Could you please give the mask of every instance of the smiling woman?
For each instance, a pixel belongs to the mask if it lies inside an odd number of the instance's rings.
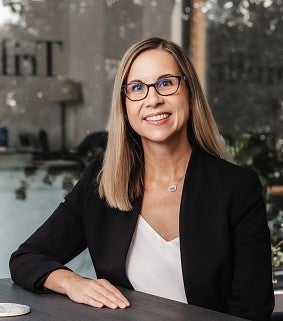
[[[168,131],[164,132],[158,125],[164,123],[170,125],[174,120],[171,145],[182,146],[175,134],[181,132],[186,142],[189,138],[192,142],[196,141],[204,150],[227,160],[233,160],[224,145],[210,109],[204,96],[195,71],[190,61],[183,53],[179,47],[169,41],[160,42],[158,38],[152,38],[147,41],[143,41],[131,47],[124,56],[120,64],[115,80],[109,126],[110,126],[107,154],[101,174],[99,189],[101,196],[105,196],[111,206],[125,210],[129,210],[132,206],[130,200],[143,194],[144,170],[144,156],[140,133],[136,133],[137,128],[132,126],[138,126],[146,131],[148,135],[156,135],[162,140],[162,133],[166,135]],[[160,95],[156,90],[156,82],[164,76],[182,76],[177,91],[168,96]],[[125,91],[132,83],[137,84],[148,83],[146,97],[133,102]],[[175,103],[170,108],[175,108],[176,112],[171,118],[170,123],[168,119],[171,114],[167,109],[165,113],[161,108],[141,108],[138,116],[143,118],[143,122],[138,122],[138,117],[134,117],[141,105],[151,104],[165,107],[163,102],[167,101],[167,106],[176,99],[182,106],[178,109]],[[179,165],[179,173],[169,174],[176,177],[167,178],[167,180],[176,181],[183,175],[187,162],[186,156],[180,169]],[[190,117],[190,121],[186,123],[187,132],[179,130],[180,121],[182,121],[177,117]],[[153,125],[156,130],[148,132],[146,125]],[[164,118],[156,123],[155,119],[160,117]],[[185,147],[187,156],[190,150]],[[115,177],[115,180],[110,180],[109,177]],[[119,171],[115,165],[119,163]],[[127,137],[134,138],[129,141]],[[181,113],[189,113],[186,116]],[[164,63],[168,64],[163,67]],[[164,170],[162,176],[164,177]]]
[[[239,167],[232,163],[205,98],[192,64],[177,45],[170,41],[158,38],[150,38],[136,44],[127,51],[121,62],[115,80],[109,126],[108,142],[104,160],[94,160],[85,171],[83,177],[53,214],[11,257],[10,266],[13,280],[29,290],[40,292],[48,289],[68,295],[72,300],[96,307],[125,308],[131,304],[115,286],[121,286],[257,321],[268,320],[274,306],[274,298],[271,277],[270,242],[261,184],[254,171]],[[83,278],[63,265],[88,246],[98,279],[94,280]]]
[[[187,133],[187,123],[189,116],[189,104],[188,93],[185,81],[181,81],[184,77],[180,75],[180,71],[177,64],[171,54],[161,49],[153,49],[141,53],[132,64],[127,80],[127,88],[133,84],[144,84],[145,88],[141,96],[141,90],[137,90],[140,95],[137,102],[136,91],[126,93],[127,98],[125,103],[129,124],[140,137],[144,149],[151,148],[148,144],[156,142],[163,143],[164,148],[178,149],[178,145],[184,149],[182,154],[186,154],[189,149]],[[146,86],[145,82],[154,83]],[[131,98],[135,95],[136,100]],[[180,170],[184,172],[184,167]]]

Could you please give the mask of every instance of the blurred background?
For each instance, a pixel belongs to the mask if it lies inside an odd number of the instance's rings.
[[[103,154],[107,138],[107,123],[114,77],[122,55],[130,45],[146,37],[158,36],[173,40],[184,48],[194,64],[220,129],[238,164],[256,169],[263,184],[273,248],[273,263],[276,279],[283,273],[283,255],[280,242],[283,238],[283,23],[283,0],[277,0],[207,0],[84,0],[0,0],[0,225],[0,277],[9,277],[8,260],[11,252],[47,218],[79,178],[83,169],[90,160]],[[87,276],[94,276],[87,250],[69,264],[72,268]]]

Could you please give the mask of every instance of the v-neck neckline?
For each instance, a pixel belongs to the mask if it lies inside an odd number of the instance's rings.
[[[161,236],[146,220],[140,213],[138,218],[141,223],[147,228],[147,230],[153,234],[159,239],[167,244],[177,243],[175,242],[179,241],[179,235],[173,239],[168,241]]]

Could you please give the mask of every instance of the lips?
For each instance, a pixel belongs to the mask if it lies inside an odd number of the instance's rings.
[[[166,119],[171,115],[168,113],[161,113],[163,114],[151,115],[148,116],[144,119],[147,121],[159,121],[165,119]]]

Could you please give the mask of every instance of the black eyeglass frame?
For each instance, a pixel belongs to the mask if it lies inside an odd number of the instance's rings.
[[[127,86],[131,84],[131,83],[123,85],[122,84],[121,90],[122,92],[129,100],[134,101],[139,101],[145,99],[148,95],[150,86],[151,87],[153,87],[160,96],[169,96],[174,94],[178,91],[181,81],[182,80],[186,80],[186,78],[185,76],[177,75],[169,75],[171,76],[162,77],[156,81],[157,82],[151,84],[147,84],[142,82],[139,83],[141,83],[147,87],[147,91],[145,96],[142,98],[136,99],[132,99],[127,95],[126,90]],[[161,79],[173,78],[171,77],[179,79],[178,80],[178,84],[176,89],[173,93],[167,94],[161,94],[156,87],[156,86]]]

